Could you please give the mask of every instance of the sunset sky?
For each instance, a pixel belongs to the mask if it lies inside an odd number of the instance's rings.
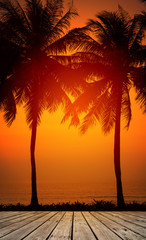
[[[63,112],[60,108],[56,113],[52,114],[47,113],[47,110],[42,116],[42,120],[37,132],[36,153],[37,177],[37,181],[90,181],[101,182],[105,181],[111,183],[115,183],[113,159],[113,143],[114,131],[105,136],[102,132],[99,124],[96,125],[89,129],[85,135],[81,135],[78,129],[74,127],[68,128],[69,122],[59,125],[63,116]],[[7,127],[3,119],[1,113],[0,118],[0,180],[2,183],[8,180],[12,182],[23,181],[30,181],[30,140],[31,132],[26,123],[25,113],[23,108],[19,107],[16,119],[10,128]],[[124,188],[126,188],[126,184],[129,180],[134,184],[137,182],[142,185],[146,184],[146,115],[142,114],[138,104],[135,103],[135,92],[131,89],[132,115],[132,120],[128,132],[122,124],[121,137],[121,156],[122,176],[124,184]],[[81,27],[86,23],[88,18],[94,18],[95,14],[103,10],[117,10],[119,4],[132,15],[143,10],[145,5],[138,0],[118,0],[120,1],[112,0],[113,1],[106,0],[102,1],[94,0],[75,0],[74,4],[78,11],[80,16],[72,21],[72,27]],[[66,1],[66,8],[68,5],[68,1]]]

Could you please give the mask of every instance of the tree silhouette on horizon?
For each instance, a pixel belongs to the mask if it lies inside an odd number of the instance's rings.
[[[75,53],[72,60],[72,64],[73,68],[78,68],[84,72],[84,76],[88,84],[84,91],[77,99],[72,106],[78,113],[87,112],[80,129],[82,133],[85,133],[89,127],[99,121],[105,134],[109,132],[113,127],[115,128],[114,145],[114,163],[117,187],[117,206],[122,209],[125,205],[122,185],[120,159],[120,141],[121,117],[125,122],[125,126],[128,130],[130,123],[132,114],[131,111],[131,105],[129,92],[131,87],[135,86],[137,90],[137,100],[141,105],[142,108],[146,109],[146,94],[145,71],[145,56],[146,49],[142,42],[144,38],[145,24],[141,14],[131,18],[127,12],[126,13],[120,5],[117,12],[112,12],[104,11],[96,15],[96,20],[89,20],[87,25],[85,27],[72,30],[65,38],[68,43],[73,42],[73,49],[77,49],[79,53]],[[65,115],[64,120],[70,116],[69,110]],[[73,120],[72,124],[76,124]]]
[[[15,91],[15,99],[16,103],[22,103],[25,108],[27,118],[27,122],[31,130],[31,143],[30,147],[31,157],[31,181],[32,185],[31,206],[37,208],[38,204],[36,174],[35,149],[36,141],[37,127],[41,120],[41,116],[44,109],[46,109],[50,112],[57,110],[58,106],[62,105],[63,107],[68,106],[71,102],[65,91],[65,81],[62,76],[62,72],[64,72],[64,67],[54,59],[52,57],[53,54],[57,54],[58,51],[62,52],[62,47],[58,45],[58,49],[53,50],[54,43],[61,37],[65,35],[66,31],[70,24],[70,19],[78,14],[71,8],[64,14],[63,0],[47,0],[43,2],[40,0],[24,0],[24,6],[22,7],[17,0],[0,0],[0,13],[1,23],[5,36],[5,41],[8,41],[19,49],[19,59],[13,67],[8,76],[5,77],[5,82],[7,81],[13,83],[13,88]]]

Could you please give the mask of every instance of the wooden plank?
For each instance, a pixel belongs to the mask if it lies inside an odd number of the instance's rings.
[[[88,222],[92,228],[94,232],[99,240],[110,240],[114,239],[119,240],[122,239],[116,235],[113,231],[102,223],[96,218],[92,217],[94,216],[92,215],[88,212],[83,212],[83,214]]]
[[[4,236],[10,233],[11,232],[12,232],[28,224],[36,219],[41,217],[41,215],[44,215],[44,211],[43,213],[39,214],[41,213],[37,214],[39,213],[35,213],[35,215],[31,216],[32,217],[26,219],[21,222],[13,223],[12,225],[2,228],[0,232],[0,237]]]
[[[21,211],[13,211],[15,212],[11,211],[1,211],[0,214],[0,219],[2,220],[12,217],[23,214],[24,212],[25,211],[19,212]]]
[[[57,212],[57,214],[56,214],[49,219],[43,224],[30,234],[26,237],[25,236],[25,240],[32,240],[37,239],[41,240],[48,239],[50,235],[51,235],[53,231],[59,223],[63,217],[65,213],[66,212]]]
[[[145,212],[143,211],[130,211],[129,213],[134,216],[138,216],[138,217],[146,219],[146,210]]]
[[[118,213],[126,215],[133,217],[135,217],[139,219],[144,219],[142,220],[146,222],[146,212],[135,212],[127,211],[123,211]]]
[[[73,239],[76,240],[94,240],[96,239],[87,223],[84,218],[82,214],[80,213],[82,212],[74,212],[74,217],[73,232]]]
[[[101,214],[105,216],[109,219],[123,226],[123,227],[127,227],[125,228],[129,229],[134,232],[141,235],[141,237],[145,237],[146,239],[146,228],[136,225],[135,222],[131,222],[126,219],[123,219],[118,216],[120,215],[118,212],[118,215],[114,213],[112,214],[108,212],[104,213]]]
[[[128,240],[126,239],[131,240],[139,240],[146,239],[144,238],[138,234],[137,234],[130,230],[126,227],[125,227],[118,223],[113,221],[113,220],[110,219],[103,215],[107,212],[95,212],[91,214],[93,215],[100,221],[115,233],[117,236],[122,238],[123,239]]]
[[[127,212],[126,214],[122,212],[107,212],[110,214],[124,220],[124,221],[133,223],[134,224],[138,226],[140,226],[146,228],[146,220],[142,218],[140,218],[136,216],[131,215]]]
[[[2,220],[4,221],[0,223],[0,229],[8,226],[14,223],[20,222],[26,219],[27,218],[28,218],[34,215],[36,213],[32,212],[27,212],[27,213],[15,216],[15,217],[8,219],[10,218],[6,219],[4,220],[6,221]]]
[[[1,223],[7,222],[18,218],[30,214],[31,212],[22,212],[21,214],[17,214],[17,215],[10,215],[9,217],[8,216],[6,218],[3,218],[2,219],[0,218],[0,225],[1,225]],[[1,217],[1,216],[0,217]]]
[[[20,228],[13,232],[8,234],[8,235],[1,239],[8,240],[16,239],[21,239],[21,240],[25,238],[27,236],[42,224],[50,219],[51,219],[52,216],[58,212],[42,212],[42,216],[41,214],[40,217],[34,220],[28,224]]]
[[[71,239],[72,229],[72,228],[73,212],[66,212],[64,217],[63,217],[58,225],[52,233],[50,237],[51,240],[55,240],[60,239],[68,240]]]

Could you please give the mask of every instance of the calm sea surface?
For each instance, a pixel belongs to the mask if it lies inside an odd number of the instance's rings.
[[[116,201],[116,188],[115,184],[110,184],[105,182],[101,183],[85,182],[63,182],[54,181],[50,182],[38,182],[38,194],[39,202],[43,204],[69,202],[71,203],[76,201],[90,203],[94,200]],[[25,204],[29,204],[31,196],[30,186],[30,182],[6,182],[4,183],[0,183],[0,203],[7,204],[14,204],[18,203]],[[124,193],[126,202],[133,201],[142,202],[146,201],[146,189],[145,184],[131,183],[127,183],[129,184],[124,184]]]

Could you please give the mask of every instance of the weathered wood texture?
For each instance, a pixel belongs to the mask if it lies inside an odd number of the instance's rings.
[[[94,239],[103,240],[121,240],[119,239],[128,240],[142,240],[146,239],[146,212],[115,212],[110,211],[87,212],[58,212],[50,211],[52,212],[43,211],[20,212],[0,212],[0,239],[5,240],[20,240],[24,239],[29,240],[48,240],[46,239],[56,240],[60,239],[65,240],[96,240]]]

